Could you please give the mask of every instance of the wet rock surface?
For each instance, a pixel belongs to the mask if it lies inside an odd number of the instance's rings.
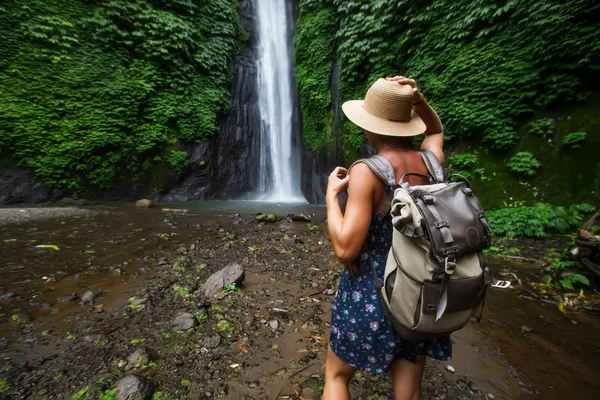
[[[118,382],[116,394],[116,400],[150,400],[153,394],[152,385],[148,379],[142,376],[134,375],[128,375]]]

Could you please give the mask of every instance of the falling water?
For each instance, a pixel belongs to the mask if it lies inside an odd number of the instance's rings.
[[[287,202],[305,202],[300,189],[300,155],[293,147],[293,138],[294,130],[292,124],[293,109],[292,82],[292,72],[289,27],[291,17],[287,9],[286,0],[256,0],[259,48],[258,63],[258,94],[261,119],[260,171],[259,188],[260,197],[265,200]]]

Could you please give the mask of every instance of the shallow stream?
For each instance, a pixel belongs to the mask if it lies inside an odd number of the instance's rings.
[[[110,204],[86,207],[94,215],[69,217],[32,219],[22,216],[19,222],[0,224],[0,286],[5,300],[0,300],[0,335],[3,347],[10,349],[22,346],[10,317],[23,312],[32,318],[35,332],[53,331],[57,336],[64,336],[89,314],[119,308],[138,290],[160,276],[156,266],[162,258],[182,244],[189,245],[200,237],[214,236],[215,228],[224,232],[235,231],[244,225],[255,224],[253,214],[259,212],[274,212],[282,215],[303,213],[316,214],[312,220],[324,228],[325,208],[306,205],[280,205],[273,203],[243,202],[207,202],[203,203],[160,204],[151,209],[137,209],[131,204]],[[600,347],[599,342],[600,318],[583,314],[562,314],[555,305],[519,297],[516,289],[490,291],[481,323],[472,325],[454,335],[454,357],[451,363],[457,375],[464,376],[475,383],[482,392],[495,394],[496,398],[595,399],[600,392]],[[525,264],[511,264],[489,260],[496,272],[511,270],[524,280],[535,275],[538,266]],[[78,300],[62,304],[58,298],[75,294],[79,297],[89,290],[105,293],[94,306],[80,305]],[[249,278],[248,285],[260,287],[262,281],[269,282],[269,271],[258,277]],[[455,376],[440,365],[438,374],[451,382]],[[291,230],[308,230],[307,223],[294,223]],[[35,247],[40,244],[57,246],[59,250]],[[162,209],[187,209],[187,213],[163,211]],[[281,346],[296,339],[282,337]],[[28,352],[27,357],[36,358],[40,353]],[[239,212],[244,218],[231,218]]]

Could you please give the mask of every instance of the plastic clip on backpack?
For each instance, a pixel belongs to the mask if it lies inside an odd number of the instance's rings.
[[[384,156],[378,155],[357,161],[365,163],[387,185],[395,191],[378,212],[384,216],[390,215],[394,226],[392,245],[388,255],[383,281],[379,279],[371,258],[370,249],[366,249],[383,308],[398,334],[408,340],[419,340],[444,336],[465,326],[483,304],[488,286],[507,288],[511,283],[496,280],[488,268],[482,250],[489,247],[492,239],[491,230],[480,202],[465,178],[455,182],[449,182],[444,178],[443,167],[433,152],[425,150],[420,152],[431,176],[407,172],[398,183],[392,166]],[[431,184],[411,187],[404,179],[410,175],[418,175],[428,180]],[[486,284],[485,275],[488,271],[491,283]]]

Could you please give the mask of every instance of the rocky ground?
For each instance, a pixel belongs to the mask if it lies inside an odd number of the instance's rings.
[[[0,343],[3,348],[0,387],[0,399],[124,399],[131,392],[134,399],[319,399],[322,388],[329,331],[330,309],[340,268],[323,231],[325,227],[283,219],[280,223],[258,222],[253,215],[227,217],[222,226],[207,227],[206,234],[158,260],[158,275],[148,280],[148,285],[119,308],[99,314],[95,312],[104,300],[95,293],[87,294],[89,315],[66,335],[51,331],[41,331],[24,315],[22,320],[12,322],[19,343],[15,347]],[[480,392],[474,382],[453,372],[446,363],[430,362],[426,368],[423,398],[494,398],[491,394]],[[360,372],[350,387],[355,399],[385,399],[393,397],[388,378]],[[208,294],[205,282],[224,267],[231,272],[218,280],[222,286]]]

